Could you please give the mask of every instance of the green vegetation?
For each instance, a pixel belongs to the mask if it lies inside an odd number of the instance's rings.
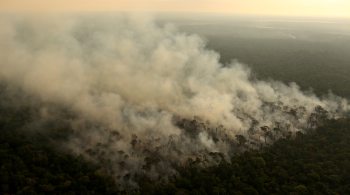
[[[350,119],[339,119],[325,122],[323,126],[306,134],[298,133],[294,139],[282,139],[269,146],[264,147],[260,150],[250,150],[232,157],[228,163],[224,161],[211,167],[201,167],[198,161],[189,161],[185,167],[177,167],[178,175],[167,182],[155,181],[143,176],[136,178],[140,188],[136,194],[350,194]],[[27,97],[0,84],[0,194],[112,194],[125,193],[99,163],[93,163],[80,156],[75,156],[57,147],[57,140],[67,139],[72,132],[66,120],[69,113],[64,110],[56,114],[52,122],[48,120],[42,125],[38,119],[40,111],[33,101],[27,101]],[[208,39],[209,47],[218,51],[221,55],[221,61],[226,63],[235,58],[249,65],[258,78],[271,78],[288,82],[296,81],[304,90],[312,86],[317,94],[324,94],[331,88],[336,94],[350,98],[350,88],[344,87],[350,85],[350,54],[350,39],[348,35],[336,34],[329,34],[330,30],[321,26],[311,28],[295,23],[272,24],[277,28],[265,28],[257,29],[257,24],[242,21],[232,24],[215,22],[213,24],[199,25],[184,25],[180,27],[189,32],[199,33]],[[243,135],[236,135],[239,146],[246,144],[247,140]],[[189,128],[188,133],[196,134],[195,128],[190,123],[184,125]],[[263,23],[266,27],[273,23]]]
[[[292,140],[283,139],[276,142],[273,146],[264,148],[262,151],[249,151],[232,158],[230,163],[224,162],[216,166],[205,168],[200,168],[194,164],[192,166],[180,169],[180,176],[175,179],[165,186],[160,184],[155,187],[148,183],[144,183],[143,186],[150,194],[156,193],[165,194],[271,194],[349,194],[350,192],[350,154],[350,120],[338,120],[336,121],[329,121],[324,127],[320,128],[308,134],[298,134],[296,138]]]
[[[145,194],[283,194],[350,194],[350,188],[350,141],[350,119],[338,119],[340,120],[327,121],[324,126],[305,134],[298,133],[295,139],[282,139],[276,142],[271,146],[267,146],[258,151],[250,150],[233,157],[230,162],[223,161],[219,164],[211,167],[201,167],[197,161],[190,161],[187,166],[177,168],[179,173],[177,177],[169,178],[169,182],[161,183],[142,176],[138,177],[137,181],[140,187],[138,193]],[[56,121],[53,125],[39,126],[49,128],[35,130],[35,117],[39,114],[33,105],[24,104],[26,97],[16,97],[8,91],[6,93],[0,90],[0,129],[1,133],[0,140],[0,194],[117,194],[122,192],[111,176],[101,167],[79,156],[74,156],[57,147],[55,140],[65,139],[70,132],[64,125],[55,127],[57,123],[65,123]],[[242,145],[246,140],[237,134],[237,139]],[[15,99],[18,104],[13,104]]]
[[[66,152],[59,149],[53,140],[64,139],[67,135],[68,131],[59,132],[58,129],[63,128],[50,125],[50,129],[35,129],[35,124],[38,111],[29,101],[25,101],[28,97],[24,95],[20,97],[13,95],[19,93],[2,85],[0,88],[0,130],[1,134],[0,139],[0,194],[101,194],[116,194],[117,188],[113,178],[103,171],[103,168],[86,160],[79,156],[70,155]]]
[[[19,131],[13,131],[1,129],[0,146],[0,181],[1,185],[0,190],[0,194],[46,194],[50,193],[65,194],[115,194],[117,189],[112,178],[107,175],[99,166],[86,162],[83,158],[66,154],[56,150],[47,142],[46,138],[39,135],[33,136],[28,136]]]
[[[350,62],[350,35],[349,20],[334,20],[322,22],[325,19],[311,19],[285,18],[276,20],[276,18],[245,18],[199,18],[192,20],[188,18],[181,20],[172,20],[173,23],[177,24],[182,31],[198,34],[208,40],[208,47],[220,53],[222,63],[229,63],[232,59],[236,59],[252,68],[253,72],[258,78],[279,80],[285,82],[296,82],[304,89],[313,88],[318,95],[322,95],[331,90],[336,94],[345,97],[350,98],[350,88],[344,87],[350,85],[350,70],[349,66]]]

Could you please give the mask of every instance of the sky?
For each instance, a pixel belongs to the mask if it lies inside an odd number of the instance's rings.
[[[350,17],[350,0],[0,0],[0,11],[5,12],[37,12],[86,11],[109,11],[158,12],[198,12],[226,14],[280,15],[303,16],[318,16],[341,17]]]

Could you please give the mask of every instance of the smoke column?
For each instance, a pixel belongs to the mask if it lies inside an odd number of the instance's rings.
[[[219,54],[206,48],[205,43],[200,37],[179,32],[170,25],[158,26],[146,17],[117,15],[111,16],[76,16],[10,17],[2,16],[0,22],[0,80],[18,86],[26,93],[43,103],[39,106],[41,120],[59,120],[55,110],[59,107],[65,108],[74,113],[74,117],[64,116],[73,132],[65,142],[65,146],[75,153],[80,154],[93,161],[104,164],[108,172],[114,175],[118,182],[134,185],[133,180],[136,174],[144,174],[154,179],[167,178],[163,176],[175,174],[174,166],[179,166],[191,159],[200,161],[203,165],[216,163],[219,158],[226,159],[245,148],[256,148],[260,144],[272,142],[276,139],[304,131],[314,125],[318,115],[327,118],[338,118],[349,108],[346,100],[332,95],[321,99],[310,93],[301,92],[296,84],[287,85],[276,81],[263,81],[252,78],[248,68],[236,61],[225,65],[219,63]]]

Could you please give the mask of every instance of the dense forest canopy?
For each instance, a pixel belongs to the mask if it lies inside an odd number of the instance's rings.
[[[184,166],[177,167],[178,176],[171,178],[166,182],[152,179],[146,176],[139,175],[137,179],[139,188],[128,191],[117,184],[113,178],[100,163],[89,162],[81,156],[72,155],[61,147],[57,147],[57,141],[68,138],[71,132],[62,130],[66,127],[60,127],[50,124],[45,131],[28,126],[28,122],[33,120],[37,111],[32,107],[25,105],[9,106],[10,100],[1,92],[0,120],[1,135],[0,154],[1,167],[0,172],[1,185],[0,190],[1,194],[40,194],[55,193],[60,194],[64,193],[75,194],[115,194],[119,193],[166,194],[267,194],[275,193],[314,194],[350,194],[349,178],[350,164],[349,119],[325,120],[322,126],[305,134],[299,133],[294,138],[290,137],[281,139],[270,146],[263,146],[257,150],[250,149],[227,160],[222,159],[215,165],[207,167],[202,166],[202,159],[189,160]],[[245,141],[239,141],[239,144],[246,144]],[[238,136],[237,141],[244,138]],[[54,122],[57,126],[61,122]]]
[[[1,17],[0,42],[0,129],[2,133],[1,142],[1,193],[61,193],[114,194],[118,193],[223,194],[318,193],[348,193],[347,178],[343,171],[348,169],[348,153],[346,144],[349,108],[347,99],[331,94],[319,97],[310,91],[304,91],[296,84],[256,78],[249,68],[237,61],[222,64],[218,53],[209,49],[199,36],[179,32],[170,25],[160,26],[146,18],[129,17],[124,15],[108,16],[85,15],[67,16],[61,18],[13,17]],[[330,148],[334,149],[335,153],[329,153]],[[322,147],[327,144],[334,147]]]

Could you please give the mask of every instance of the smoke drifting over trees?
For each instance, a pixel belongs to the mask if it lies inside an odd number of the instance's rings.
[[[297,132],[316,127],[324,119],[341,117],[349,108],[346,100],[332,95],[320,99],[311,93],[301,92],[296,84],[287,85],[276,81],[264,81],[253,79],[247,66],[235,61],[225,65],[219,63],[219,54],[206,48],[205,43],[200,37],[179,32],[170,25],[159,27],[147,18],[142,17],[120,16],[12,17],[3,17],[0,21],[0,79],[9,85],[19,88],[29,97],[26,101],[36,106],[40,118],[30,127],[35,128],[46,126],[51,120],[71,130],[69,138],[63,141],[66,147],[74,153],[81,154],[89,159],[105,165],[107,171],[114,175],[117,181],[132,184],[137,174],[145,174],[149,177],[156,179],[175,174],[174,167],[184,164],[190,159],[206,165],[214,164],[248,148],[258,148],[279,138],[292,136]]]

